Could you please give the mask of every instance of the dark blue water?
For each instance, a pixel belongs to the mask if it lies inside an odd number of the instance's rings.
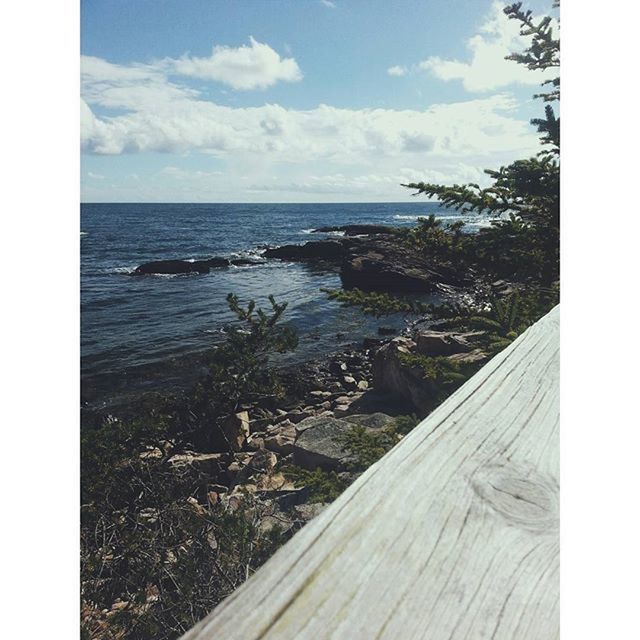
[[[376,333],[380,321],[363,317],[357,310],[342,308],[319,291],[321,287],[340,287],[339,273],[314,270],[304,265],[270,261],[260,265],[213,270],[207,275],[130,277],[129,273],[140,263],[157,259],[258,255],[259,246],[302,242],[327,236],[309,233],[312,228],[357,223],[414,224],[417,217],[432,214],[452,220],[461,218],[435,204],[417,200],[413,203],[339,204],[83,204],[81,208],[81,367],[83,380],[100,379],[99,393],[109,393],[110,384],[130,370],[179,355],[202,351],[220,338],[220,329],[232,319],[224,297],[232,291],[245,301],[252,299],[264,305],[269,294],[290,304],[285,318],[299,330],[300,344],[294,358],[306,359],[339,349]],[[384,319],[384,324],[400,326],[402,318]]]

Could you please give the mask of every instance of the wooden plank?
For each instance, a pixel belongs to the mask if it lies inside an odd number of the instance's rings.
[[[558,545],[559,307],[554,309],[490,362],[341,495],[334,503],[290,540],[254,576],[183,637],[187,640],[413,639],[460,640],[466,639],[545,640],[558,637]]]

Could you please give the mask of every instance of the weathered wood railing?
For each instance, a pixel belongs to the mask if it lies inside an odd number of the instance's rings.
[[[461,639],[546,640],[558,637],[558,517],[559,313],[558,306],[491,361],[273,556],[257,573],[182,638],[186,640],[329,639]]]

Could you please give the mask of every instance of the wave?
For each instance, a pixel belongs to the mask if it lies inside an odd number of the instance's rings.
[[[410,220],[414,221],[419,219],[420,218],[427,218],[429,214],[421,215],[412,215],[398,214],[394,214],[393,217],[394,220]]]
[[[436,219],[440,221],[457,221],[464,222],[467,227],[490,227],[494,221],[502,220],[502,216],[484,217],[479,217],[473,214],[436,215]],[[393,214],[393,220],[415,221],[427,218],[429,214],[422,215]]]
[[[128,275],[134,272],[137,266],[125,266],[106,268],[100,271],[107,274],[123,274]]]
[[[318,233],[327,236],[336,236],[341,237],[345,236],[346,231],[333,230],[335,231],[319,231],[316,229],[310,228],[312,229],[304,229],[299,232],[306,235],[313,233]]]

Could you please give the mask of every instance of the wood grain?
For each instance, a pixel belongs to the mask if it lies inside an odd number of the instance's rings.
[[[334,503],[290,540],[255,575],[184,636],[185,640],[329,639],[548,640],[559,636],[558,546],[559,307],[554,309],[490,362],[341,495]]]

